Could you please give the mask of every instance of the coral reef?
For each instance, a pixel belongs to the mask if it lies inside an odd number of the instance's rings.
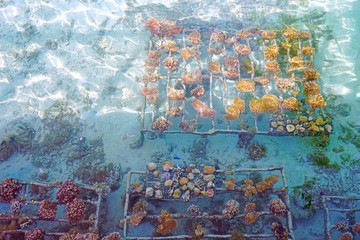
[[[311,80],[315,80],[319,78],[320,76],[320,75],[317,71],[316,69],[312,68],[308,69],[305,69],[303,70],[304,78],[306,81]]]
[[[80,191],[80,187],[71,180],[69,179],[70,180],[66,180],[61,186],[59,190],[56,195],[56,198],[59,204],[65,204],[70,202],[78,195]]]
[[[315,95],[320,94],[320,85],[315,81],[306,81],[306,83],[305,81],[303,85],[304,87],[304,92],[306,95],[313,94]]]
[[[281,222],[275,222],[273,223],[272,224],[272,229],[276,240],[288,240],[288,238],[289,234],[288,234],[286,229],[284,227]]]
[[[21,210],[25,203],[25,200],[21,199],[23,200],[18,201],[20,200],[12,200],[11,203],[11,207],[10,205],[11,212],[13,216],[17,216],[19,215]]]
[[[38,214],[40,219],[50,220],[55,219],[56,216],[57,206],[56,202],[52,202],[49,200],[45,199],[40,202],[40,205],[38,210]]]
[[[201,101],[197,99],[194,99],[192,103],[192,107],[195,109],[196,113],[200,115],[201,117],[206,118],[214,119],[216,114],[215,110],[209,107],[204,103]]]
[[[245,223],[249,225],[255,223],[259,216],[256,212],[256,207],[255,203],[247,203],[244,210],[245,218]]]
[[[147,214],[147,202],[141,199],[135,203],[133,207],[131,216],[130,217],[130,224],[134,226],[137,226]]]
[[[176,229],[178,225],[176,220],[170,216],[170,215],[167,211],[163,210],[162,210],[158,220],[160,223],[157,228],[156,231],[158,233],[162,235],[167,235],[171,233]]]
[[[287,212],[287,208],[286,206],[281,199],[277,198],[272,200],[269,206],[269,209],[270,213],[276,216],[282,216]]]
[[[29,231],[25,231],[25,234],[24,239],[27,240],[44,240],[45,238],[45,231],[43,229],[37,228],[35,228]]]
[[[292,58],[289,63],[291,68],[296,69],[298,69],[304,67],[304,63],[302,57],[300,56],[296,56]]]
[[[183,110],[179,107],[172,107],[172,109],[171,107],[167,113],[168,116],[173,117],[173,118],[178,117],[183,115]]]
[[[302,48],[302,53],[306,55],[311,56],[314,54],[315,50],[315,49],[307,46]]]
[[[239,209],[239,202],[236,202],[238,201],[232,199],[232,200],[227,201],[225,205],[225,209],[222,210],[222,213],[225,218],[230,219],[234,217],[238,214],[240,210]]]
[[[68,219],[71,223],[75,223],[80,221],[84,218],[85,212],[85,203],[80,199],[76,198],[66,204],[66,215]]]
[[[19,182],[15,179],[9,178],[5,178],[0,184],[0,202],[9,202],[12,200],[17,198],[18,196],[20,191],[20,187]]]
[[[180,49],[179,48],[176,43],[175,41],[166,39],[167,40],[161,41],[157,44],[158,49],[162,49],[166,52],[176,52]]]
[[[191,59],[192,58],[200,59],[198,58],[200,58],[200,54],[197,49],[193,48],[183,48],[180,52],[181,56],[187,61]]]
[[[308,96],[308,100],[309,106],[313,109],[318,108],[322,108],[326,106],[326,103],[322,95],[318,94],[314,95],[310,95]]]
[[[296,29],[291,27],[287,27],[287,28],[283,30],[283,33],[286,38],[291,39],[296,39],[300,38],[300,31]]]
[[[161,116],[159,117],[152,123],[151,128],[152,130],[156,130],[161,132],[166,130],[173,124],[165,118],[166,117]]]

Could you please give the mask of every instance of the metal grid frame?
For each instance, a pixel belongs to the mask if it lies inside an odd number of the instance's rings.
[[[289,96],[289,93],[276,88],[276,80],[286,76],[294,80],[296,88],[302,89],[302,77],[295,71],[309,68],[313,68],[313,55],[307,56],[301,52],[304,45],[311,47],[311,37],[305,40],[300,38],[296,40],[298,47],[297,51],[299,56],[304,58],[304,66],[301,68],[290,69],[291,61],[290,49],[286,50],[282,57],[288,68],[278,73],[267,71],[264,65],[271,60],[254,58],[254,51],[250,52],[251,57],[247,56],[240,56],[234,49],[223,42],[220,43],[212,41],[212,34],[221,30],[210,28],[205,29],[211,33],[210,39],[207,39],[209,48],[215,46],[224,51],[230,51],[232,55],[235,55],[239,61],[237,68],[238,74],[238,79],[230,79],[225,76],[225,66],[221,63],[221,71],[218,75],[210,71],[202,75],[203,81],[208,78],[207,85],[209,89],[205,94],[209,108],[213,108],[214,82],[221,83],[222,86],[220,99],[223,105],[222,109],[216,108],[217,112],[224,112],[230,104],[229,92],[230,91],[228,86],[239,80],[249,80],[253,81],[257,78],[266,78],[272,80],[269,85],[263,86],[256,83],[256,90],[249,93],[242,93],[236,92],[235,95],[243,98],[249,95],[253,97],[260,94],[261,95],[276,91],[281,102],[285,96]],[[199,113],[191,117],[198,123],[207,125],[211,120],[211,127],[206,130],[202,130],[188,131],[172,129],[159,132],[170,134],[194,134],[199,135],[232,134],[249,133],[263,135],[287,136],[292,134],[288,134],[284,125],[284,131],[280,132],[271,130],[270,122],[273,117],[273,113],[269,115],[268,130],[263,130],[258,128],[258,114],[253,113],[254,124],[248,128],[237,127],[234,129],[228,120],[226,128],[222,125],[217,128],[217,123],[214,119],[206,120],[199,120]],[[164,116],[167,120],[169,119],[168,112],[171,106],[175,105],[181,107],[184,112],[186,111],[186,103],[187,97],[183,100],[170,100],[169,97],[165,97],[165,112],[161,112],[151,103],[151,114],[147,113],[147,97],[144,95],[140,115],[141,133],[155,133],[160,131],[151,129],[147,122],[154,123],[156,115]],[[169,87],[180,85],[182,89],[186,92],[188,84],[182,82],[181,74],[188,72],[186,68],[192,64],[197,65],[200,70],[205,69],[201,66],[206,66],[202,59],[186,60],[182,57],[182,61],[179,65],[179,69],[175,74],[170,70],[165,71],[161,65],[160,61],[153,71],[160,73],[158,82],[165,81],[167,95]],[[158,37],[154,34],[149,41],[149,52],[155,49],[156,41],[175,40],[183,49],[189,46],[186,34],[201,29],[202,31],[206,28],[193,27],[191,28],[183,28],[178,38],[174,37]],[[281,42],[289,43],[288,38],[283,37],[270,40],[261,39],[261,44],[255,45],[264,56],[265,47],[270,45],[277,46],[281,45]],[[264,30],[258,30],[258,33],[245,38],[238,38],[239,43],[244,43],[249,47],[254,45],[257,35],[261,34]],[[243,57],[249,62],[252,69],[252,73],[242,73],[240,64]],[[257,67],[265,70],[263,76],[255,76],[255,69]],[[236,121],[237,125],[241,124],[246,116],[242,113],[239,117],[240,121]],[[237,35],[235,31],[230,32],[220,31],[234,37]],[[282,109],[280,104],[278,113],[283,114],[290,111]],[[192,114],[183,114],[180,121],[183,121]],[[207,61],[209,62],[213,60],[213,55],[207,55]],[[200,45],[191,46],[199,52],[201,49]],[[175,54],[169,51],[168,54],[164,53],[168,58]],[[316,115],[324,115],[321,108]],[[258,60],[265,62],[260,64],[253,62]],[[145,87],[152,84],[145,81]],[[225,58],[220,55],[215,55],[223,60]],[[197,84],[197,86],[204,86],[204,84]],[[287,119],[284,119],[285,125]],[[302,133],[304,135],[311,135]]]
[[[87,186],[79,185],[80,189],[89,191],[94,192],[97,196],[97,201],[85,200],[84,199],[84,203],[93,205],[96,207],[95,214],[96,218],[93,220],[83,220],[71,225],[76,226],[81,224],[85,224],[91,226],[95,229],[98,230],[99,225],[100,207],[102,203],[103,193],[98,189],[93,187]],[[62,183],[58,183],[46,184],[34,182],[20,182],[19,180],[20,187],[21,185],[19,197],[25,199],[24,205],[40,205],[41,201],[33,201],[26,199],[29,186],[34,186],[44,188],[48,188],[53,189],[61,187]],[[42,219],[36,216],[26,215],[27,219],[35,221],[51,222],[66,223],[71,224],[67,219],[61,219],[57,218],[50,220]],[[10,235],[14,234],[25,233],[26,230],[18,229],[20,230],[11,230],[1,231],[0,236]],[[49,232],[45,231],[45,236],[54,237],[59,237],[65,234],[65,232]],[[0,220],[17,220],[24,216],[6,216],[8,215],[2,216],[0,213]],[[0,203],[1,204],[5,203]]]
[[[336,226],[335,225],[331,223],[331,212],[349,213],[354,212],[359,212],[360,214],[360,205],[356,208],[350,208],[346,209],[340,208],[332,208],[328,206],[328,203],[332,201],[333,200],[342,201],[340,202],[349,201],[358,201],[359,205],[360,203],[360,197],[351,196],[347,197],[343,196],[329,196],[326,195],[322,196],[322,203],[324,210],[324,229],[325,239],[329,240],[333,240],[332,233],[330,233],[334,230],[336,230]]]
[[[295,240],[293,229],[292,216],[291,217],[290,199],[288,193],[288,187],[286,181],[286,177],[284,168],[280,167],[275,167],[273,168],[259,168],[255,169],[251,168],[242,168],[234,170],[234,174],[244,173],[265,172],[269,172],[276,171],[280,172],[282,183],[282,187],[280,188],[273,189],[270,194],[282,194],[285,200],[285,204],[288,210],[285,217],[286,221],[286,227],[289,234],[289,239]],[[141,239],[145,240],[152,239],[193,239],[193,236],[185,235],[162,236],[160,237],[146,237],[128,236],[128,222],[130,218],[129,207],[130,195],[135,193],[131,192],[132,180],[132,175],[138,175],[143,176],[149,173],[145,171],[131,171],[127,173],[126,184],[126,190],[124,211],[124,215],[123,238],[129,240]],[[170,216],[176,219],[186,219],[190,218],[207,219],[225,219],[224,215],[214,215],[200,216],[194,217],[190,214],[170,214]],[[274,238],[274,234],[243,234],[247,238],[255,237],[258,238]],[[223,235],[207,234],[202,237],[208,239],[221,238],[228,239],[232,236],[228,234]],[[240,192],[240,189],[230,190],[223,188],[215,188],[217,195],[227,193]],[[271,215],[271,213],[267,211],[262,211],[260,212],[256,212],[259,216],[266,215]],[[147,215],[145,219],[158,219],[159,215]],[[227,170],[216,170],[215,174],[225,174]],[[234,218],[244,217],[244,214],[237,214]],[[159,201],[169,201],[168,199],[159,199]],[[143,190],[140,195],[145,196],[145,192]],[[173,199],[171,201],[182,201]]]

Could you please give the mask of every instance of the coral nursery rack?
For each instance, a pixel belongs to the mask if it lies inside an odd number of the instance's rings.
[[[202,27],[181,27],[174,22],[150,19],[146,25],[152,35],[149,40],[148,55],[145,61],[145,74],[140,85],[143,102],[141,112],[141,133],[188,133],[200,135],[229,134],[247,133],[280,136],[295,135],[310,136],[325,133],[329,134],[332,130],[330,119],[325,116],[322,110],[326,104],[321,92],[319,80],[320,75],[313,66],[313,57],[315,50],[312,46],[311,33],[290,27],[280,30],[243,29],[239,31],[225,31],[218,29]]]
[[[19,187],[13,192],[19,192],[11,197],[15,197],[9,201],[11,199],[1,199],[0,203],[1,209],[6,209],[7,204],[9,207],[10,213],[4,212],[0,214],[0,222],[13,221],[19,222],[23,220],[23,226],[19,229],[2,229],[0,232],[0,237],[4,237],[17,235],[20,234],[24,234],[29,231],[34,223],[37,226],[41,225],[44,230],[43,236],[56,237],[62,237],[66,232],[52,232],[51,228],[56,227],[56,224],[64,226],[64,223],[70,227],[83,226],[87,226],[94,231],[98,230],[99,225],[100,207],[102,203],[103,193],[101,187],[97,188],[88,186],[79,186],[79,191],[83,197],[79,198],[85,205],[90,205],[93,210],[91,213],[86,213],[86,215],[91,215],[93,216],[86,219],[80,219],[75,222],[63,217],[65,209],[61,210],[59,206],[63,204],[55,200],[51,200],[54,196],[55,192],[52,192],[56,189],[60,189],[63,183],[59,182],[50,184],[46,184],[34,182],[22,182],[15,179],[9,178],[2,183],[2,188],[3,192],[1,197],[9,196],[9,186],[3,183],[7,180],[14,183]],[[41,196],[35,196],[31,198],[31,188],[36,188],[44,192],[50,191],[49,195],[46,194],[47,196],[46,200],[52,201],[55,205],[56,212],[53,212],[53,217],[49,218],[39,216],[39,208],[42,202]]]
[[[235,186],[230,190],[219,181],[215,180],[227,178],[231,173],[234,178],[246,175],[257,174],[261,174],[278,173],[280,177],[278,185],[270,190],[260,193],[266,196],[281,196],[287,209],[283,216],[279,217],[286,223],[284,228],[288,233],[288,239],[295,239],[293,229],[289,195],[288,194],[288,187],[286,183],[286,177],[284,169],[280,167],[274,168],[258,168],[254,169],[250,168],[232,169],[230,174],[227,170],[215,170],[213,174],[216,176],[214,183],[214,190],[215,194],[209,197],[202,195],[197,196],[192,194],[188,199],[181,197],[175,199],[170,196],[158,198],[152,194],[148,196],[148,190],[155,181],[149,181],[153,172],[149,171],[130,171],[127,176],[126,181],[126,198],[125,198],[123,226],[124,239],[215,239],[230,239],[231,233],[221,234],[214,234],[208,233],[201,236],[201,238],[194,238],[194,236],[189,234],[174,234],[163,236],[132,236],[131,232],[135,229],[131,223],[131,219],[134,212],[130,209],[133,204],[132,202],[134,198],[144,199],[149,204],[155,203],[155,209],[158,210],[163,207],[169,202],[186,204],[186,202],[195,202],[200,204],[204,201],[211,200],[218,198],[222,199],[241,195],[244,191],[243,187],[239,185]],[[204,221],[218,220],[225,221],[230,219],[221,214],[206,214],[195,216],[186,212],[176,212],[168,215],[173,219],[181,221],[188,219]],[[263,233],[244,233],[243,236],[247,238],[260,238],[275,239],[275,233],[269,232]],[[163,216],[154,213],[144,216],[143,222],[150,221],[155,222]],[[241,224],[241,220],[246,216],[246,210],[245,213],[238,213],[234,215],[232,220],[236,221],[236,225]],[[263,210],[255,212],[260,218],[270,217],[272,215],[270,211]],[[182,172],[181,168],[177,167],[177,172]],[[170,179],[176,179],[172,173]],[[178,179],[182,178],[180,174]],[[163,189],[161,186],[157,189]],[[168,194],[164,191],[164,195]]]
[[[329,240],[338,239],[353,239],[353,236],[360,236],[360,196],[328,196],[324,195],[322,198],[322,202],[324,210],[324,229],[325,239]],[[334,221],[339,220],[338,223]]]

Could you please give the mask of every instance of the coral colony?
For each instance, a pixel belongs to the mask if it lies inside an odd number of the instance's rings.
[[[282,30],[268,30],[246,29],[236,32],[227,32],[216,29],[191,28],[178,26],[175,22],[159,20],[152,18],[147,21],[145,25],[153,36],[150,41],[148,57],[146,60],[145,71],[140,91],[145,100],[142,111],[143,125],[142,132],[184,132],[201,134],[254,132],[259,134],[276,135],[297,135],[308,136],[330,134],[332,130],[331,120],[322,111],[326,104],[320,88],[319,81],[320,75],[313,65],[313,55],[315,50],[311,45],[311,37],[310,33],[288,27]],[[268,129],[258,129],[259,121],[267,121]],[[152,114],[144,114],[147,106],[151,108]],[[221,94],[214,95],[214,86]],[[268,118],[258,119],[258,115],[264,115]],[[162,110],[157,108],[162,104],[166,105]],[[151,122],[150,127],[145,124]]]
[[[140,93],[144,100],[141,115],[142,132],[214,134],[218,132],[227,133],[245,133],[275,135],[325,136],[332,132],[331,120],[323,112],[326,103],[321,93],[319,82],[320,75],[313,65],[313,56],[315,49],[311,46],[311,34],[291,27],[280,30],[245,29],[235,32],[227,32],[216,29],[192,28],[179,26],[174,22],[151,18],[144,24],[152,35],[149,42],[149,50],[145,64],[145,74],[142,80]],[[284,169],[280,167],[245,169],[229,167],[223,170],[217,165],[205,165],[198,162],[177,164],[165,159],[146,164],[146,171],[129,171],[123,200],[124,216],[120,221],[121,230],[106,235],[100,232],[101,209],[104,195],[109,192],[109,187],[96,183],[92,187],[79,185],[72,180],[51,184],[29,183],[10,178],[3,179],[0,185],[0,204],[9,210],[0,214],[0,240],[11,239],[40,240],[50,237],[62,240],[176,239],[237,239],[263,238],[281,240],[295,239],[288,188]],[[331,218],[331,211],[352,214],[360,210],[345,202],[360,202],[360,198],[327,196],[322,195],[322,203],[325,213],[325,235],[329,240],[336,233],[340,240],[354,239],[360,236],[360,223],[356,223],[356,218],[336,220]],[[250,144],[244,136],[244,144],[247,158],[255,161],[265,156],[266,146],[254,142]],[[2,141],[0,160],[6,160],[12,153],[12,143]],[[260,129],[260,121],[266,121],[267,129]],[[336,210],[330,202],[347,208]],[[215,84],[220,92],[215,96]],[[145,113],[148,107],[152,108],[149,114]],[[257,118],[263,114],[268,118]]]

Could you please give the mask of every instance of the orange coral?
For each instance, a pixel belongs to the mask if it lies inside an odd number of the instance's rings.
[[[302,53],[306,55],[310,56],[314,54],[315,49],[310,47],[303,47],[302,49]]]
[[[255,223],[259,216],[255,211],[256,211],[256,207],[255,203],[247,203],[244,210],[245,216],[245,222],[246,224],[250,224]]]
[[[278,62],[275,60],[267,62],[266,61],[265,67],[267,71],[274,72],[278,72],[280,71],[280,67]]]
[[[158,226],[156,230],[156,232],[162,235],[167,235],[171,233],[176,229],[178,225],[176,220],[170,216],[170,215],[166,210],[162,210],[159,219],[160,224]]]
[[[136,202],[133,207],[132,213],[130,217],[130,224],[134,225],[132,226],[137,226],[147,214],[147,205],[146,201],[142,200],[140,200]]]
[[[226,110],[226,114],[224,115],[224,119],[228,121],[233,121],[237,119],[240,113],[240,111],[236,106],[232,105],[230,105]]]
[[[271,40],[276,38],[276,32],[274,32],[276,31],[266,30],[262,32],[262,38],[266,40]]]
[[[192,58],[199,58],[199,53],[196,49],[192,48],[183,48],[180,52],[181,56],[187,61],[191,59]]]
[[[196,71],[194,72],[182,74],[182,76],[181,77],[184,84],[200,84],[202,81],[202,76],[201,71]]]
[[[228,79],[235,79],[239,78],[239,73],[236,69],[232,68],[229,69],[225,70],[224,71],[224,76]]]
[[[224,65],[230,67],[237,67],[239,62],[238,58],[235,56],[230,56],[224,59]]]
[[[244,183],[242,187],[243,187],[244,195],[247,197],[253,196],[257,195],[257,191],[253,184],[253,181],[250,179],[246,179],[245,178]]]
[[[162,49],[167,52],[177,52],[179,49],[179,47],[178,47],[176,42],[173,40],[165,40],[164,42],[160,42],[158,45],[158,48],[161,49]]]
[[[162,64],[171,71],[176,71],[178,68],[178,59],[174,57],[168,57],[163,60]]]
[[[194,240],[199,240],[203,238],[206,232],[205,228],[204,228],[199,224],[197,224],[194,228]]]
[[[250,54],[251,50],[251,49],[248,45],[244,44],[235,43],[234,46],[235,51],[239,54],[242,55],[246,55]]]
[[[270,83],[270,80],[266,78],[261,77],[259,78],[255,78],[254,81],[262,85],[266,85]]]
[[[282,101],[281,105],[283,109],[287,109],[291,111],[297,111],[299,107],[299,103],[296,98],[292,97],[288,98]]]
[[[304,65],[304,63],[301,56],[296,56],[294,57],[290,60],[290,64],[291,68],[302,68]]]
[[[267,47],[264,52],[265,58],[266,59],[273,59],[277,57],[279,53],[279,47],[275,45],[274,45]]]
[[[241,32],[236,33],[236,37],[241,38],[247,38],[253,35],[252,31],[250,30],[252,29],[244,29],[240,31]]]
[[[149,29],[150,33],[155,34],[159,36],[172,36],[177,35],[180,33],[181,29],[181,27],[177,26],[175,21],[170,21],[158,20],[154,18],[150,18],[145,24],[145,28],[146,27]]]
[[[267,112],[273,113],[277,111],[278,111],[279,101],[277,97],[275,95],[271,94],[266,94],[262,97],[263,103],[264,101],[265,107]]]
[[[273,187],[279,180],[279,176],[277,175],[272,175],[267,177],[262,181],[257,183],[256,186],[257,192],[262,192]]]
[[[197,99],[194,99],[192,103],[192,107],[195,109],[196,113],[200,115],[201,117],[205,118],[209,118],[214,119],[216,114],[215,110],[209,107],[204,103],[201,101]]]
[[[245,101],[242,99],[238,97],[235,97],[233,100],[232,105],[237,107],[240,111],[240,113],[244,112],[245,110]]]
[[[319,78],[320,76],[320,75],[315,68],[311,68],[309,69],[304,69],[303,71],[305,80],[315,80]]]
[[[304,82],[303,86],[305,91],[304,91],[306,95],[311,94],[320,94],[320,85],[315,81],[306,81],[308,82]]]
[[[255,91],[255,82],[251,80],[241,80],[235,83],[235,85],[236,89],[241,92],[250,92]]]
[[[287,27],[283,32],[283,34],[284,34],[286,38],[291,39],[296,39],[300,37],[300,32],[296,29],[291,27]]]
[[[229,178],[231,179],[224,180],[223,183],[224,184],[226,189],[229,190],[235,190],[236,185],[236,181],[235,178]]]

